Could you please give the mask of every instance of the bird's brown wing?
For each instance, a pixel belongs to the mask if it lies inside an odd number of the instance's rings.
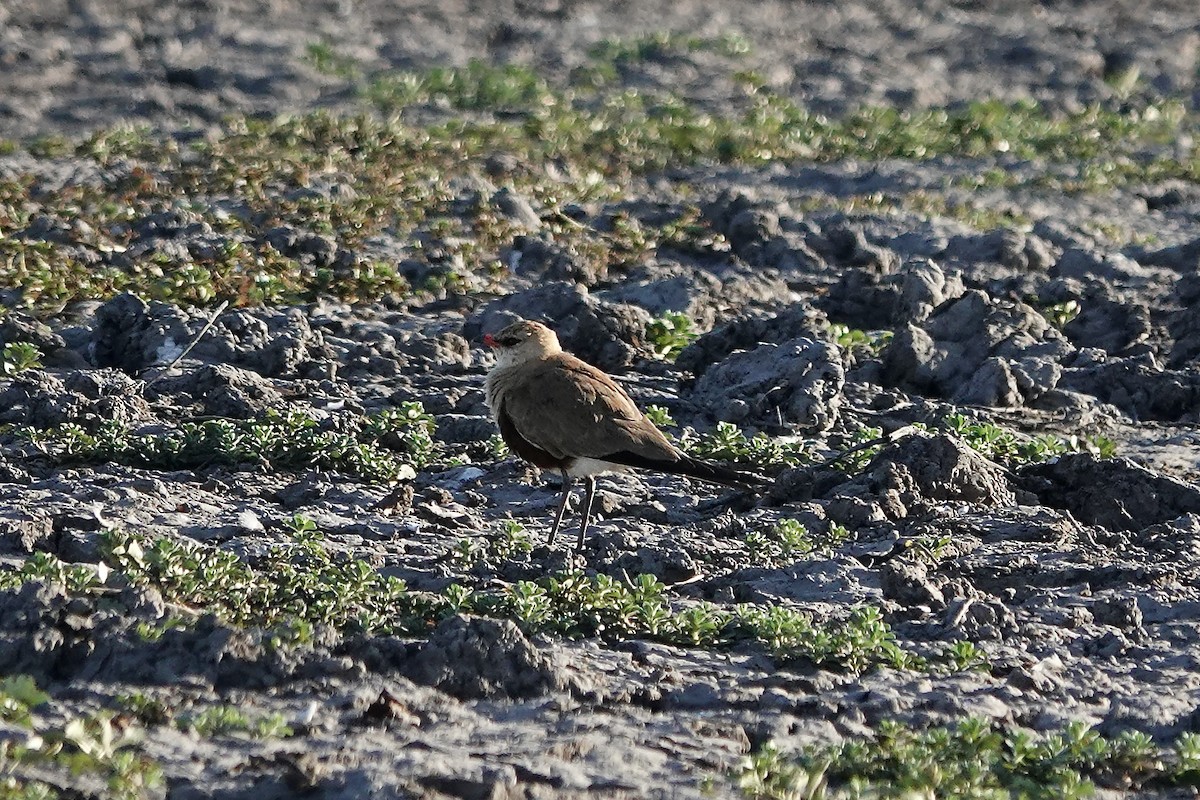
[[[624,390],[607,374],[568,354],[561,354],[514,368],[503,380],[501,394],[502,411],[522,438],[552,456],[563,459],[583,457],[601,459],[624,452],[651,459],[673,461],[679,459],[679,453],[653,424],[647,420]]]

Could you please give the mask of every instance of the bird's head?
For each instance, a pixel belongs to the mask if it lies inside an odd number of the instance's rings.
[[[486,334],[483,342],[497,351],[497,367],[503,368],[542,358],[562,352],[557,336],[551,329],[537,322],[523,320],[511,324],[494,334]]]

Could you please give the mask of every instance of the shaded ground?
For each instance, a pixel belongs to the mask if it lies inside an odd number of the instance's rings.
[[[74,774],[52,752],[17,762],[16,779],[86,796],[253,797],[688,797],[784,794],[763,755],[874,738],[889,720],[922,729],[980,717],[999,731],[1054,736],[1078,721],[1120,745],[1064,764],[1106,790],[1189,798],[1200,776],[1185,747],[1200,730],[1200,428],[1200,193],[1197,189],[1200,17],[1191,5],[750,4],[721,12],[689,4],[310,5],[7,3],[0,11],[0,163],[5,346],[0,389],[0,674],[33,676],[47,703],[9,682],[0,691],[35,709],[33,725],[85,762]],[[517,316],[550,318],[569,349],[616,374],[695,453],[758,463],[775,481],[765,498],[732,497],[676,478],[637,474],[606,479],[583,565],[541,545],[558,487],[504,453],[485,414],[481,336]],[[19,712],[4,711],[0,741],[31,743]],[[243,120],[317,110],[336,114],[281,122]],[[886,434],[892,439],[829,464],[847,449]]]

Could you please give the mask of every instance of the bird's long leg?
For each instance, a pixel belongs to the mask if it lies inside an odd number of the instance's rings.
[[[585,477],[586,489],[586,494],[582,510],[582,517],[577,544],[575,550],[576,553],[580,552],[584,546],[585,536],[589,522],[590,513],[596,489],[596,477],[589,475]]]
[[[547,547],[552,546],[564,517],[572,485],[572,479],[564,469],[561,473],[563,483],[562,486],[562,497],[557,511],[555,520],[549,535],[547,542]]]

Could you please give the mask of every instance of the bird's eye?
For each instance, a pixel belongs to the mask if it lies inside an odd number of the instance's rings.
[[[507,347],[511,347],[520,343],[520,339],[518,337],[511,335],[505,336],[497,337],[496,341],[502,346]]]

